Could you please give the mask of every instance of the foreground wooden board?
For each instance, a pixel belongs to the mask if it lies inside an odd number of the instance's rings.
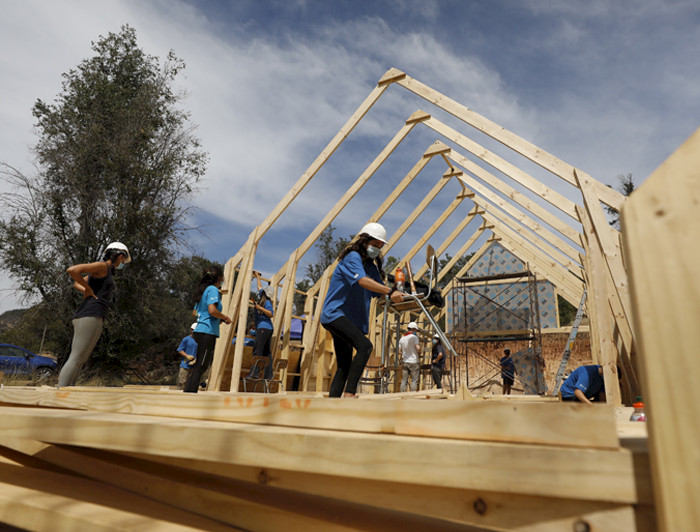
[[[700,343],[700,289],[698,236],[700,232],[700,128],[631,195],[622,212],[623,241],[625,258],[630,268],[630,284],[633,303],[633,320],[638,348],[642,392],[648,415],[649,441],[660,530],[669,532],[700,530],[700,413],[695,403],[700,365],[698,350]]]
[[[137,496],[119,489],[82,478],[64,475],[48,471],[0,463],[0,523],[27,530],[55,531],[70,530],[108,531],[138,530],[170,532],[200,530],[220,531],[231,530],[230,526]]]
[[[316,495],[300,493],[264,485],[206,474],[186,468],[174,467],[105,452],[72,447],[56,446],[28,440],[14,440],[0,437],[0,454],[4,445],[26,455],[89,477],[95,480],[198,514],[247,530],[302,532],[317,530],[332,532],[404,530],[416,532],[449,531],[467,531],[475,529],[446,521],[442,515],[432,518],[412,512],[408,513],[328,497],[328,493]]]
[[[3,434],[9,437],[40,440],[49,443],[76,445],[92,448],[182,458],[200,457],[207,461],[375,480],[393,479],[398,482],[413,483],[418,477],[425,486],[439,486],[624,503],[636,503],[646,496],[644,486],[649,485],[649,479],[636,477],[631,452],[625,449],[599,450],[549,446],[468,441],[440,438],[432,438],[257,425],[228,422],[186,420],[163,417],[20,407],[2,407]]]
[[[333,400],[318,397],[257,394],[202,393],[198,394],[138,392],[108,392],[103,390],[35,388],[8,388],[0,390],[0,401],[11,404],[35,405],[118,413],[124,413],[203,420],[227,421],[293,427],[317,428],[340,431],[351,431],[490,441],[533,443],[549,445],[615,449],[619,447],[612,408],[602,405],[592,407],[575,403],[525,403],[488,401],[360,400]]]
[[[436,486],[426,487],[417,482],[411,484],[381,480],[373,480],[331,476],[300,472],[180,459],[129,454],[135,457],[190,470],[292,491],[330,497],[371,506],[433,517],[477,526],[492,527],[498,529],[537,532],[572,530],[582,520],[592,526],[595,531],[621,532],[626,530],[653,531],[653,519],[647,519],[644,527],[634,515],[633,506],[625,504],[493,492],[485,489],[475,490],[448,488]]]

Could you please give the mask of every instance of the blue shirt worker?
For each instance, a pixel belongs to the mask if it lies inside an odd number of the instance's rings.
[[[503,383],[503,395],[510,395],[512,386],[514,382],[514,376],[516,372],[515,365],[511,355],[510,349],[506,348],[504,351],[504,356],[500,359],[501,375]]]
[[[262,357],[260,356],[268,357],[263,376],[264,379],[272,379],[273,373],[271,351],[271,341],[273,333],[273,326],[271,318],[273,317],[273,307],[272,300],[274,297],[274,290],[272,286],[262,287],[261,276],[257,270],[252,273],[256,276],[258,290],[257,294],[258,298],[258,303],[252,298],[250,298],[255,310],[255,341],[253,349],[253,356]],[[258,378],[258,367],[252,369],[248,376],[251,378]]]
[[[182,359],[179,366],[179,371],[177,379],[177,386],[179,390],[183,390],[192,366],[196,362],[197,344],[193,336],[197,323],[193,323],[191,326],[190,334],[182,339],[177,349],[178,354],[180,355]]]
[[[357,238],[342,251],[339,257],[339,262],[332,276],[324,303],[320,323],[332,334],[337,362],[337,370],[329,388],[329,397],[355,397],[359,380],[374,347],[367,337],[369,309],[371,298],[381,295],[390,296],[393,303],[403,302],[403,293],[393,290],[383,283],[382,264],[380,249],[386,242],[386,229],[379,223],[368,223],[361,230]],[[353,349],[356,353],[353,358]]]
[[[194,333],[194,339],[197,344],[197,356],[184,387],[184,393],[197,393],[200,387],[202,377],[212,362],[216,341],[219,336],[220,322],[231,324],[230,318],[221,312],[222,308],[219,290],[223,283],[223,271],[218,265],[212,265],[204,272],[195,294],[195,310],[198,320]]]
[[[605,392],[603,374],[603,368],[599,365],[588,365],[581,366],[574,370],[561,386],[560,392],[563,400],[568,401],[578,401],[589,404],[592,403],[591,399],[605,401]]]

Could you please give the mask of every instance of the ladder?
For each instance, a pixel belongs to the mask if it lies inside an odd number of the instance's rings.
[[[571,332],[567,342],[557,374],[553,391],[553,395],[556,396],[559,392],[560,387],[562,383],[564,373],[568,364],[574,343],[584,312],[586,298],[587,288],[585,288],[573,323]]]

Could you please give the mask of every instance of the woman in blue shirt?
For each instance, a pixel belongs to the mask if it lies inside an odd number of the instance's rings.
[[[197,357],[184,388],[184,392],[197,393],[199,388],[201,377],[212,362],[216,340],[219,335],[219,325],[221,320],[230,325],[231,319],[221,312],[222,308],[219,290],[223,282],[223,272],[219,266],[211,266],[203,275],[198,287],[195,297],[195,310],[197,314],[197,325],[194,331],[194,339],[197,344]]]
[[[383,226],[377,223],[369,223],[362,228],[358,238],[347,246],[339,256],[339,262],[331,278],[320,319],[321,324],[332,334],[338,368],[329,389],[330,397],[351,397],[355,397],[358,383],[374,346],[367,337],[369,309],[371,298],[380,295],[391,296],[391,300],[396,303],[403,301],[403,293],[393,290],[383,283],[384,276],[380,254],[380,249],[386,242],[386,231]],[[353,359],[353,349],[357,352]]]
[[[251,298],[255,311],[255,340],[253,350],[253,356],[264,356],[269,357],[264,370],[263,379],[272,379],[273,375],[271,352],[270,348],[273,331],[273,326],[271,318],[273,317],[273,310],[272,299],[274,295],[272,286],[262,287],[261,277],[259,272],[255,271],[252,273],[256,276],[258,291],[258,302]],[[258,379],[257,368],[249,374],[250,378]]]

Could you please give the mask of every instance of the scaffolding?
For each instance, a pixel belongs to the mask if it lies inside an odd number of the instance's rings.
[[[478,389],[500,374],[500,356],[495,361],[482,346],[505,345],[507,341],[519,348],[511,348],[512,357],[518,369],[515,380],[523,389],[525,393],[541,394],[546,391],[544,379],[544,359],[542,353],[542,340],[537,277],[526,264],[526,269],[520,272],[474,277],[457,277],[451,297],[453,321],[451,332],[452,345],[458,346],[456,379],[459,386],[463,374],[468,388]],[[470,370],[478,369],[474,379],[470,381]]]

